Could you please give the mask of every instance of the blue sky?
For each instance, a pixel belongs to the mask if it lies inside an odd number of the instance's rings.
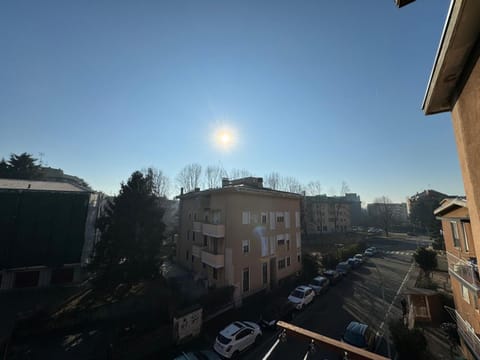
[[[173,179],[186,164],[221,165],[227,170],[246,169],[258,177],[274,171],[284,176],[293,176],[303,183],[319,180],[325,191],[339,190],[343,180],[367,202],[385,194],[395,201],[404,201],[405,197],[427,188],[453,194],[464,194],[450,114],[425,117],[420,108],[449,4],[449,0],[422,0],[398,10],[392,0],[380,1],[223,1],[63,1],[3,1],[0,5],[0,156],[8,157],[10,153],[44,153],[43,162],[85,179],[95,189],[114,194],[133,171],[153,164]],[[221,151],[211,143],[212,133],[225,124],[235,130],[236,145],[228,151]]]

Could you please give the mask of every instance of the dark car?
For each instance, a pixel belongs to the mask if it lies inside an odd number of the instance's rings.
[[[266,309],[262,313],[259,325],[263,328],[270,329],[275,329],[277,321],[281,320],[286,322],[291,321],[294,316],[295,310],[295,305],[291,302],[286,299],[280,299],[268,305]]]
[[[180,355],[173,360],[221,360],[220,356],[213,351],[211,350],[201,350],[203,351],[199,351],[184,353],[184,352]]]
[[[341,274],[334,270],[327,270],[323,272],[323,276],[324,276],[330,280],[330,284],[333,285],[334,285],[343,279],[343,278],[341,275]]]
[[[375,333],[372,330],[368,325],[354,321],[349,323],[341,340],[344,342],[357,347],[368,350],[372,350],[374,348],[376,339]]]

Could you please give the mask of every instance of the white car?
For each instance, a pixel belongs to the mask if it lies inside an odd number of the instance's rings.
[[[288,300],[294,304],[296,309],[300,310],[305,306],[312,302],[314,299],[315,293],[313,289],[311,287],[307,286],[299,286],[289,295]]]
[[[230,324],[219,333],[214,344],[214,349],[217,353],[226,358],[230,358],[236,355],[258,341],[262,333],[259,325],[248,321],[237,321]]]
[[[362,263],[364,262],[364,259],[363,254],[357,253],[359,254],[355,254],[354,257],[354,259],[356,259]]]

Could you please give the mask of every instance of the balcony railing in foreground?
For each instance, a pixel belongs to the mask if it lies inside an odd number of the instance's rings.
[[[291,324],[279,320],[276,325],[281,329],[283,329],[278,338],[262,359],[267,360],[281,341],[288,341],[288,336],[293,336],[305,340],[308,344],[308,345],[304,359],[308,358],[310,353],[311,354],[315,353],[315,347],[317,346],[326,347],[331,350],[338,352],[343,358],[352,359],[388,360],[388,358],[382,356],[371,352],[325,336],[319,334]]]
[[[447,252],[448,269],[451,274],[462,280],[476,291],[480,291],[480,280],[478,272],[478,268],[476,258],[472,258],[469,260],[462,259],[451,253]]]

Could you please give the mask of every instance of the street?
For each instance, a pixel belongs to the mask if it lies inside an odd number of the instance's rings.
[[[357,269],[353,270],[342,282],[330,288],[328,292],[317,297],[313,303],[295,317],[292,323],[304,328],[335,339],[340,339],[348,323],[355,320],[367,324],[378,334],[377,353],[388,357],[387,339],[388,323],[389,319],[399,319],[402,315],[400,302],[402,297],[400,289],[412,264],[412,254],[416,247],[416,240],[369,239],[369,246],[376,246],[379,253]],[[308,349],[308,342],[289,336],[286,342],[281,342],[272,353],[268,359],[303,359]],[[268,351],[278,337],[279,331],[265,331],[261,343],[242,354],[241,359],[261,359]],[[324,348],[316,347],[316,351],[309,356],[310,359],[336,359],[338,354]],[[384,301],[382,300],[382,284]],[[392,358],[395,349],[392,349]]]

